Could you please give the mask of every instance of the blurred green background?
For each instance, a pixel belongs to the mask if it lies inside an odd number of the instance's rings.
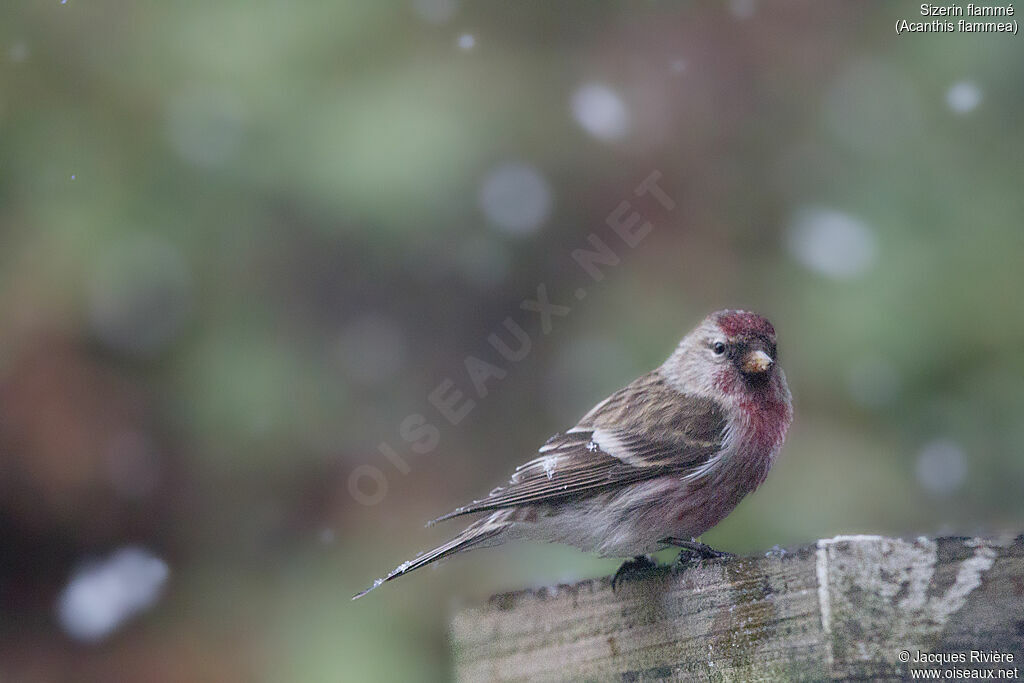
[[[774,320],[798,415],[782,457],[764,486],[704,540],[737,552],[759,552],[841,533],[987,533],[1024,528],[1024,314],[1024,192],[1024,43],[1014,35],[895,34],[897,18],[920,19],[916,3],[680,2],[167,2],[14,1],[0,7],[0,680],[277,681],[444,680],[451,674],[446,625],[455,606],[500,590],[611,573],[618,564],[559,547],[517,545],[468,555],[396,582],[353,604],[348,598],[391,567],[447,537],[457,524],[425,529],[421,523],[490,490],[547,438],[608,393],[661,362],[682,335],[712,309],[754,308]],[[529,332],[533,348],[519,363],[503,362],[486,341],[509,316]],[[622,259],[594,284],[570,257],[594,233]],[[605,222],[624,200],[654,226],[640,245],[627,248]],[[456,427],[443,418],[427,396],[446,379],[477,404]],[[535,314],[520,308],[539,286],[571,310],[544,335]],[[506,374],[479,399],[463,365],[469,355],[497,364]],[[437,427],[438,446],[418,454],[399,432],[409,414]],[[655,170],[675,209],[633,192]]]

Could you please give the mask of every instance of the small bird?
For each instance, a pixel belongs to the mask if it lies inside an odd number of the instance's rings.
[[[538,456],[517,468],[508,484],[427,524],[474,513],[487,513],[446,543],[399,566],[352,599],[359,598],[380,585],[452,554],[520,539],[561,542],[604,557],[634,557],[617,572],[616,578],[653,564],[646,554],[671,546],[681,547],[680,560],[726,556],[695,539],[724,519],[744,497],[761,485],[781,448],[793,415],[790,391],[778,362],[775,330],[767,318],[738,309],[713,312],[688,334],[664,363],[597,404],[574,427],[551,437],[538,451]]]

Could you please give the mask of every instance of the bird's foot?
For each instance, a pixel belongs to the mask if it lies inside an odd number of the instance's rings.
[[[639,577],[651,569],[657,566],[656,562],[648,555],[639,555],[627,561],[622,564],[611,579],[611,585],[614,593],[623,580],[631,580]]]
[[[694,551],[687,549],[681,549],[675,561],[672,566],[673,573],[681,572],[692,566],[699,565],[703,559],[701,555]]]
[[[674,570],[679,571],[694,564],[700,564],[705,560],[736,557],[733,553],[717,550],[693,539],[689,540],[674,538],[667,538],[662,543],[681,548],[680,552],[673,566]]]

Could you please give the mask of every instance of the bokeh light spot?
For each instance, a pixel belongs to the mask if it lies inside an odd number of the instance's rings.
[[[629,132],[629,113],[621,97],[607,85],[591,82],[580,87],[573,93],[571,100],[572,114],[581,127],[596,138],[608,141],[620,139]]]
[[[969,113],[978,107],[982,100],[982,91],[976,83],[969,81],[961,81],[952,85],[948,90],[946,94],[946,102],[950,109],[955,113],[963,115]]]
[[[548,183],[538,170],[530,165],[519,163],[507,163],[492,169],[484,178],[480,188],[479,199],[480,207],[490,222],[502,231],[513,234],[532,233],[541,227],[548,218],[551,207],[551,193]]]
[[[119,549],[105,560],[84,565],[74,572],[68,584],[59,597],[57,608],[60,624],[68,635],[78,640],[89,642],[97,642],[107,637],[131,617],[152,607],[158,600],[169,574],[169,569],[166,563],[145,549],[133,547]]]
[[[938,494],[949,494],[961,487],[967,476],[967,460],[964,452],[960,445],[950,439],[937,439],[926,444],[919,453],[917,460],[916,473],[918,481],[922,487],[930,492]]]
[[[831,209],[811,207],[798,210],[788,230],[786,239],[788,248],[794,258],[809,269],[834,279],[850,279],[862,275],[875,263],[877,252],[876,240],[872,229],[862,221],[848,214]]]

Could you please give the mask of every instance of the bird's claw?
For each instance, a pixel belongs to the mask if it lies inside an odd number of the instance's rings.
[[[717,550],[707,545],[694,540],[684,540],[670,537],[663,542],[681,548],[680,552],[673,566],[674,571],[680,571],[694,564],[700,565],[706,560],[736,557],[733,553]]]
[[[703,558],[699,553],[688,549],[681,549],[675,561],[672,566],[673,572],[680,572],[691,566],[700,564]]]
[[[611,586],[614,593],[622,581],[636,578],[651,569],[657,566],[656,562],[648,555],[639,555],[630,560],[625,561],[619,568],[613,576],[611,580]]]

